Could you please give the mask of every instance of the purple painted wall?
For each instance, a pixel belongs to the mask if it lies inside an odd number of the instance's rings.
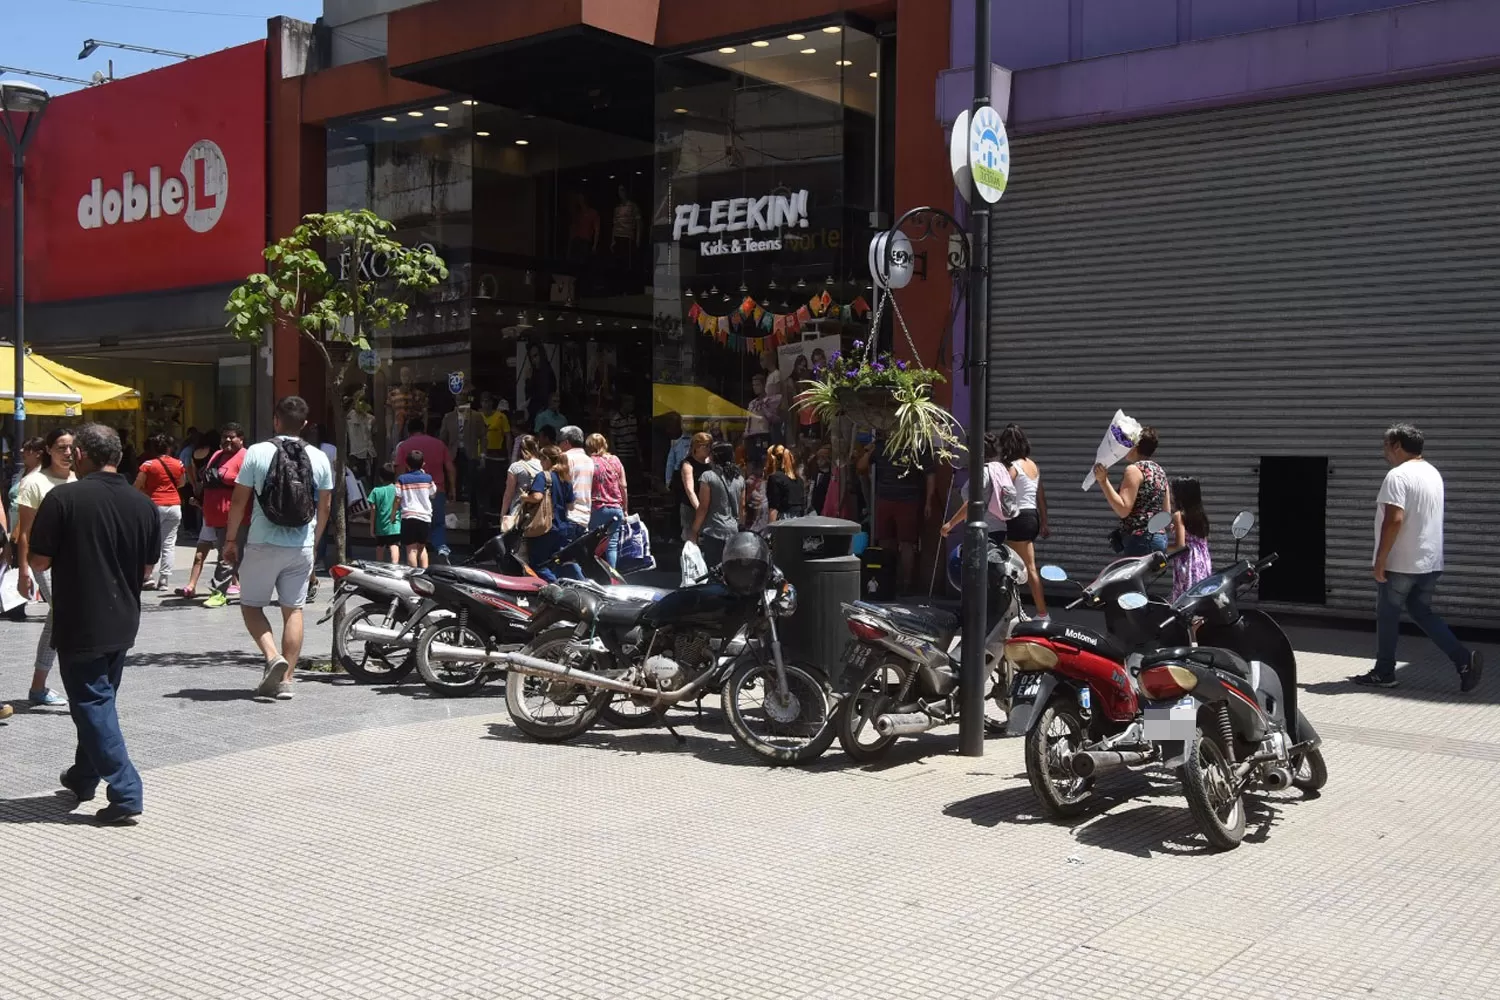
[[[1054,0],[1069,13],[1067,45],[1076,53],[1109,40],[1139,42],[1150,31],[1160,33],[1169,8],[1175,9],[1174,31],[1211,32],[1210,37],[1121,52],[1110,55],[1041,64],[1025,60],[1060,48],[1057,18],[1034,0],[994,0],[997,32],[1006,32],[1006,46],[997,33],[994,61],[1014,70],[1008,122],[1013,133],[1024,134],[1074,126],[1458,74],[1500,69],[1500,0],[1432,0],[1402,4],[1373,0]],[[963,54],[939,82],[937,116],[946,124],[971,103],[972,32],[954,36],[953,52]],[[973,4],[959,0],[953,5],[956,30],[973,23]],[[1296,17],[1282,26],[1254,28],[1259,19]],[[1119,19],[1129,10],[1141,19],[1127,24]]]

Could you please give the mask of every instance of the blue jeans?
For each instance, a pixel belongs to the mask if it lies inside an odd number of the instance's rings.
[[[1383,677],[1391,677],[1395,671],[1400,622],[1403,610],[1457,667],[1467,667],[1471,654],[1457,639],[1443,619],[1433,612],[1431,604],[1441,572],[1414,574],[1387,572],[1387,582],[1378,584],[1377,609],[1377,654],[1373,672]]]
[[[579,537],[584,531],[576,525],[570,523],[565,530],[553,530],[542,536],[528,540],[528,561],[537,574],[549,582],[556,582],[559,577],[570,579],[585,579],[576,563],[568,563],[561,566],[544,568],[540,565],[560,550]]]
[[[1147,555],[1154,551],[1164,553],[1167,549],[1167,538],[1164,532],[1150,535],[1144,534],[1126,534],[1123,539],[1123,555],[1129,557],[1135,557]]]
[[[433,515],[429,539],[429,544],[432,550],[443,555],[448,555],[450,551],[446,541],[446,493],[439,491],[432,497]]]
[[[620,543],[621,528],[625,516],[623,510],[617,507],[599,507],[593,509],[587,531],[592,531],[612,523],[614,527],[607,539],[606,557],[611,568],[616,567]]]
[[[90,657],[76,657],[66,652],[60,653],[60,676],[69,701],[69,710],[76,728],[78,740],[74,764],[66,773],[68,786],[87,796],[101,780],[107,783],[107,800],[130,811],[139,812],[142,808],[142,781],[128,756],[116,709],[116,699],[127,651],[122,650]]]

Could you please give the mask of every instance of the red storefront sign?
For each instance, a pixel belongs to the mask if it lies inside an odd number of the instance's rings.
[[[55,98],[45,113],[26,159],[26,292],[29,303],[81,299],[233,282],[262,267],[266,224],[266,42],[259,41]],[[11,301],[11,174],[8,162],[0,162],[5,184],[0,197],[0,299]]]

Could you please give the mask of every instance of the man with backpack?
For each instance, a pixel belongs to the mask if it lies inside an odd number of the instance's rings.
[[[300,656],[303,639],[303,614],[317,541],[327,525],[333,488],[333,473],[325,453],[300,438],[310,408],[300,396],[287,396],[277,403],[273,419],[277,437],[248,448],[235,487],[225,552],[231,562],[239,558],[242,614],[249,631],[266,660],[265,672],[255,694],[257,701],[289,700],[292,696],[292,676]],[[279,649],[264,610],[275,596],[285,624]],[[238,553],[237,533],[253,500],[254,512],[243,554]]]

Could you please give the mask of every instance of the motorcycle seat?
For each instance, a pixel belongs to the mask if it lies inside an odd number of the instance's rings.
[[[594,610],[593,616],[595,623],[601,626],[618,628],[623,627],[628,628],[636,625],[644,611],[651,606],[652,602],[620,601],[605,601]]]
[[[1090,652],[1122,664],[1126,662],[1129,654],[1128,650],[1111,636],[1079,625],[1048,620],[1017,621],[1011,633],[1012,638],[1035,637],[1054,641]]]
[[[487,589],[518,593],[536,593],[546,586],[546,581],[533,577],[510,576],[472,567],[452,566],[433,566],[427,571],[429,575]]]
[[[885,604],[857,601],[855,606],[889,619],[896,628],[902,631],[933,637],[956,631],[959,626],[959,617],[951,612],[925,605]]]
[[[1154,651],[1143,656],[1141,664],[1142,669],[1167,663],[1187,661],[1212,669],[1221,670],[1249,680],[1251,673],[1248,662],[1232,651],[1224,648],[1200,646],[1196,647],[1176,647]]]

